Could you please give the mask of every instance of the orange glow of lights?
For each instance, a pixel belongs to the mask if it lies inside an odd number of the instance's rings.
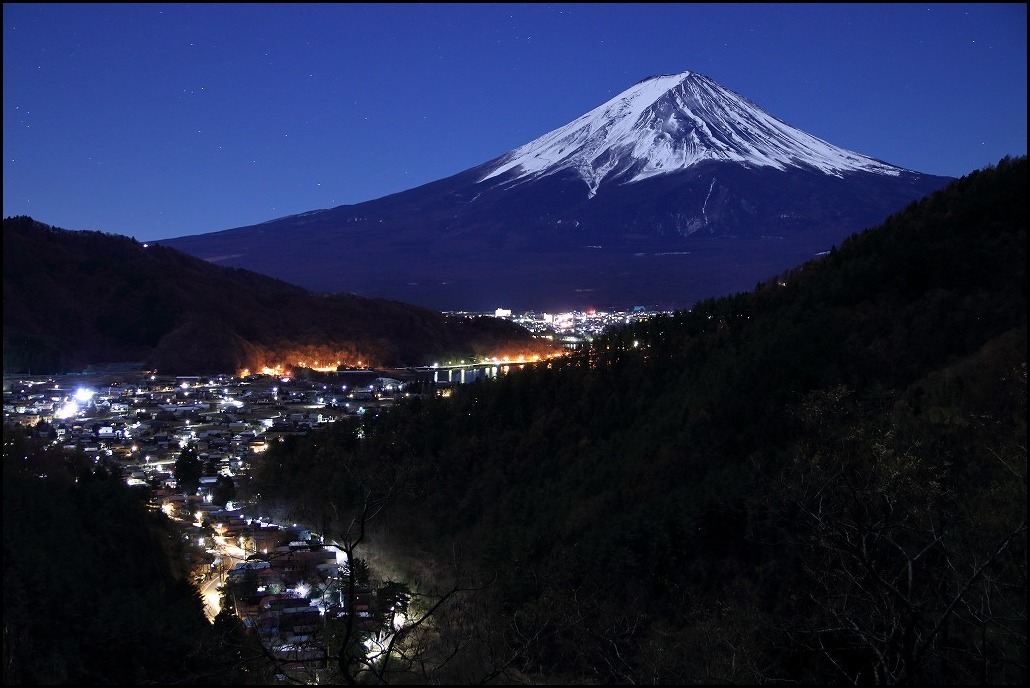
[[[367,354],[358,359],[357,352],[345,352],[326,348],[300,347],[292,351],[265,352],[265,361],[258,363],[253,362],[250,366],[240,369],[237,376],[244,378],[257,374],[281,378],[292,377],[295,369],[302,368],[325,373],[334,372],[342,367],[357,369],[367,369],[376,365],[374,361],[368,359]],[[540,346],[529,345],[526,349],[512,348],[504,352],[477,358],[485,362],[523,365],[530,362],[539,362],[569,355],[570,351],[560,348],[556,350],[550,343]]]

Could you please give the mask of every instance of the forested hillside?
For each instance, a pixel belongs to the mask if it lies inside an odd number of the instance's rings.
[[[380,366],[423,365],[445,356],[461,358],[508,354],[545,353],[552,347],[515,324],[494,318],[450,318],[441,313],[403,303],[348,294],[318,294],[257,273],[214,265],[167,247],[142,244],[131,238],[94,231],[70,231],[45,225],[25,216],[3,220],[3,317],[4,373],[41,374],[79,372],[91,364],[134,362],[171,374],[236,373],[243,369],[259,370],[263,367],[314,367],[313,363]]]
[[[144,492],[127,487],[122,476],[100,465],[80,451],[62,449],[15,426],[5,426],[3,460],[3,537],[4,583],[3,685],[119,685],[260,683],[269,679],[257,644],[248,640],[239,622],[224,613],[211,625],[204,615],[202,600],[190,577],[191,545],[181,537],[185,531],[167,518],[148,509]]]
[[[253,488],[265,505],[334,537],[352,537],[355,522],[368,528],[362,552],[384,574],[418,589],[467,588],[436,613],[432,639],[439,656],[455,656],[434,675],[444,681],[656,683],[1023,683],[1026,678],[1026,364],[1027,159],[1023,156],[971,174],[837,247],[829,254],[734,297],[708,300],[690,310],[614,332],[582,355],[461,389],[448,399],[419,399],[376,418],[335,426],[276,445],[262,458]]]

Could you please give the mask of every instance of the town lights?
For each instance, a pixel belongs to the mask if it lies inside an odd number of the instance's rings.
[[[56,418],[63,419],[73,417],[77,415],[79,411],[79,406],[77,402],[73,401],[70,401],[66,403],[54,414]]]

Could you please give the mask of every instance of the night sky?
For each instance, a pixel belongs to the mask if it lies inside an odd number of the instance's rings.
[[[1005,157],[1027,154],[1027,4],[74,4],[3,4],[4,216],[23,215],[66,229],[90,229],[148,240],[217,231],[311,210],[372,200],[464,171],[570,122],[647,76],[691,70],[706,75],[789,124],[834,144],[911,170],[959,177]]]

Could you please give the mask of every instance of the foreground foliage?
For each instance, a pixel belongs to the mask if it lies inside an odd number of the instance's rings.
[[[387,503],[368,540],[384,562],[394,562],[412,589],[437,584],[446,562],[458,561],[468,588],[479,588],[452,617],[438,613],[437,637],[461,650],[434,678],[456,682],[493,681],[908,683],[1022,683],[1026,677],[1026,159],[1022,158],[971,174],[806,265],[761,285],[753,293],[702,302],[695,309],[614,332],[582,356],[458,390],[449,400],[421,399],[357,426],[343,424],[277,445],[263,461],[255,489],[287,512],[331,533],[372,496]]]
[[[5,426],[3,459],[4,601],[3,605],[4,685],[72,684],[83,685],[127,685],[189,683],[217,685],[261,682],[260,664],[243,661],[247,640],[231,617],[221,618],[212,626],[205,617],[200,597],[189,576],[190,551],[181,530],[161,513],[149,511],[139,491],[128,488],[121,477],[78,452],[48,445],[26,434],[23,428]]]

